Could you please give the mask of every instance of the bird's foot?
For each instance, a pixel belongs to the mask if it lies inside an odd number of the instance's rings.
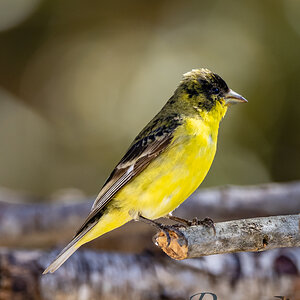
[[[191,220],[189,220],[179,217],[171,215],[168,215],[167,218],[176,222],[178,222],[186,226],[192,226],[201,225],[210,228],[212,228],[214,232],[214,235],[216,235],[216,230],[214,225],[214,221],[211,218],[207,217],[202,220],[200,220],[196,217]]]
[[[143,222],[147,224],[149,224],[153,226],[164,233],[166,235],[167,241],[167,246],[169,246],[171,242],[170,232],[172,232],[176,233],[177,236],[183,239],[186,244],[187,244],[187,242],[186,238],[182,232],[175,227],[177,226],[170,225],[166,225],[144,217],[141,215],[140,214],[138,220]]]
[[[180,230],[176,228],[177,226],[161,224],[159,224],[159,229],[166,235],[167,241],[167,246],[170,246],[171,240],[170,232],[172,232],[176,234],[177,236],[177,238],[183,239],[184,242],[182,243],[187,244],[187,240],[185,236]],[[174,234],[173,235],[174,237]]]
[[[208,228],[212,228],[214,232],[214,235],[216,235],[216,229],[214,223],[214,222],[211,218],[207,217],[202,220],[198,220],[197,218],[192,219],[195,220],[197,223],[197,225],[201,225],[206,227]]]

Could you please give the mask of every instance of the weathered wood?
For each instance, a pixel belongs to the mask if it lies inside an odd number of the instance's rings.
[[[192,194],[190,198],[182,204],[178,210],[179,215],[191,218],[197,216],[201,218],[208,216],[219,221],[257,217],[295,214],[300,212],[300,181],[286,183],[271,183],[252,186],[235,186],[231,185],[209,189],[199,189],[196,193]]]
[[[0,249],[0,300],[100,300],[132,300],[187,300],[195,293],[214,292],[220,300],[273,299],[274,295],[286,296],[293,300],[298,298],[300,290],[298,278],[300,263],[300,249],[278,249],[262,253],[244,253],[213,256],[181,261],[174,261],[165,256],[155,256],[150,253],[138,254],[103,253],[90,251],[79,251],[56,272],[42,276],[43,269],[58,252],[56,251],[50,254],[40,251],[28,251]],[[192,298],[198,300],[201,296]]]
[[[30,196],[4,191],[3,188],[0,192],[0,245],[10,247],[48,247],[66,243],[72,236],[87,215],[92,204],[92,199],[79,203],[55,203],[47,204],[33,203],[23,204],[15,202],[31,199]],[[197,217],[202,218],[208,216],[217,221],[219,220],[295,213],[300,211],[300,182],[292,182],[294,183],[276,184],[272,183],[258,186],[243,187],[231,186],[209,189],[200,189],[195,193],[177,209],[174,213],[187,218]],[[118,229],[88,245],[99,246],[103,249],[115,249],[115,246],[126,251],[140,251],[146,246],[150,247],[153,228],[135,222]],[[126,232],[127,242],[121,242],[121,238]],[[9,202],[3,202],[6,198]]]
[[[300,225],[300,214],[295,215],[266,217],[246,219],[215,223],[215,231],[211,228],[201,225],[177,228],[183,235],[181,236],[174,231],[169,231],[171,242],[168,246],[166,234],[161,231],[155,237],[156,242],[159,247],[172,258],[182,260],[182,259],[199,257],[208,255],[229,253],[245,251],[263,251],[276,248],[287,247],[300,247],[300,235],[299,231]]]

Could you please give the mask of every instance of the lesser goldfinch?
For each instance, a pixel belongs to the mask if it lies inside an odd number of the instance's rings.
[[[89,215],[72,240],[43,273],[53,272],[61,266],[80,246],[122,225],[131,220],[140,218],[153,220],[166,216],[181,204],[201,183],[209,170],[215,155],[216,149],[219,124],[231,104],[247,102],[245,98],[230,89],[220,76],[206,69],[195,69],[183,75],[183,78],[174,93],[161,110],[136,137],[126,153],[104,184],[93,205]]]

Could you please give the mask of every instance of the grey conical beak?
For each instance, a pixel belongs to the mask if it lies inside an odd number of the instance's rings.
[[[248,101],[243,97],[239,94],[230,89],[229,92],[226,93],[224,98],[225,100],[225,105],[229,106],[230,105],[238,103],[247,103]]]

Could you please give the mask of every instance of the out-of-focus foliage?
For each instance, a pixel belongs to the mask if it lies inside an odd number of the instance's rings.
[[[232,184],[252,184],[269,181],[286,181],[300,178],[300,91],[300,5],[298,0],[195,1],[125,1],[15,0],[0,0],[0,167],[0,185],[46,195],[60,188],[76,187],[94,195],[139,130],[150,120],[172,94],[183,73],[198,67],[206,67],[220,74],[232,88],[247,98],[250,103],[231,108],[221,126],[217,155],[210,173],[202,186]]]

